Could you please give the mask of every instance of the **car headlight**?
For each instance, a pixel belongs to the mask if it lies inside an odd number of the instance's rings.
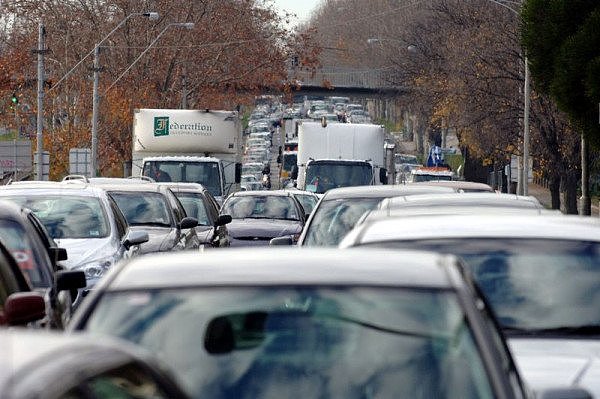
[[[105,272],[112,264],[112,262],[108,260],[102,260],[104,261],[99,261],[91,262],[77,267],[74,269],[84,271],[86,279],[90,280],[91,279],[96,279],[102,277]]]

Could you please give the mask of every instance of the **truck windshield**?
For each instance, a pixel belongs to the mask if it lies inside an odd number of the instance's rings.
[[[298,154],[295,153],[291,154],[284,154],[283,157],[283,170],[290,171],[295,164],[296,166],[297,160],[297,155]]]
[[[366,162],[344,162],[329,161],[325,162],[313,162],[308,165],[306,171],[306,190],[317,193],[324,193],[328,190],[334,188],[367,185],[371,184],[372,178],[372,169],[370,164]]]
[[[186,161],[187,162],[177,161],[145,161],[142,174],[152,178],[157,181],[186,182],[199,183],[205,186],[213,196],[223,196],[218,162]]]

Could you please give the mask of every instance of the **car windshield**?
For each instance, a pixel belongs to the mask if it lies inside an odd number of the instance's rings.
[[[32,244],[24,228],[19,223],[9,220],[0,220],[0,235],[3,243],[14,258],[30,285],[35,288],[46,287],[50,287],[52,283],[51,277],[42,269],[40,255],[32,246]]]
[[[310,214],[314,208],[317,202],[317,198],[313,195],[299,194],[294,194],[295,197],[300,203],[304,210],[305,214]]]
[[[186,182],[199,183],[206,187],[213,196],[222,196],[220,180],[219,163],[215,162],[190,162],[168,161],[149,161],[144,163],[143,175],[148,176],[158,181]],[[153,172],[153,167],[163,172],[162,176],[169,176],[165,177],[157,178]]]
[[[402,242],[375,244],[373,246],[430,250],[460,255],[466,262],[474,277],[491,304],[502,326],[507,332],[524,333],[540,333],[547,329],[550,334],[555,329],[559,329],[595,327],[597,335],[600,324],[600,303],[597,299],[600,288],[600,243],[569,240],[469,238],[470,239],[413,240]]]
[[[42,222],[52,238],[57,239],[67,238],[72,239],[105,238],[109,235],[110,230],[105,210],[101,203],[99,198],[88,196],[79,196],[25,195],[21,197],[2,197],[27,208],[31,209]]]
[[[412,177],[412,182],[417,182],[438,181],[449,181],[453,180],[451,175],[427,174],[413,174]]]
[[[324,162],[313,162],[308,165],[306,169],[306,190],[317,193],[324,193],[331,188],[369,185],[372,180],[372,175],[371,166],[367,163],[346,163]]]
[[[176,192],[175,194],[181,203],[185,210],[187,216],[193,217],[197,219],[199,225],[207,226],[211,226],[212,224],[210,220],[202,194],[198,193],[186,192]]]
[[[110,195],[114,199],[129,225],[143,225],[172,226],[173,223],[167,200],[164,195],[154,192],[128,191],[126,192],[111,192]]]
[[[311,223],[307,230],[303,245],[316,246],[337,246],[348,232],[352,229],[361,216],[366,212],[375,208],[382,198],[346,198],[338,200],[323,201],[316,210]]]
[[[490,384],[465,316],[454,293],[440,290],[355,287],[240,287],[156,289],[150,291],[108,292],[101,296],[85,327],[90,333],[120,337],[150,349],[170,366],[193,398],[276,398],[295,397],[302,391],[306,397],[366,398],[371,397],[427,398],[492,398]]]
[[[403,154],[396,154],[394,157],[394,162],[397,164],[412,164],[417,165],[418,163],[417,157],[413,155]]]
[[[238,196],[230,197],[223,205],[220,213],[231,215],[233,219],[242,219],[246,218],[257,219],[271,219],[294,220],[300,220],[299,214],[292,198],[285,196],[263,195],[249,195],[247,196]]]

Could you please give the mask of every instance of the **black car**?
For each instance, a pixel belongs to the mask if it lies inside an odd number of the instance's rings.
[[[77,290],[86,286],[85,275],[83,271],[65,271],[59,262],[67,259],[67,253],[65,249],[58,247],[36,215],[31,210],[8,201],[0,201],[0,237],[15,260],[28,283],[34,290],[41,293],[45,297],[47,317],[40,324],[53,328],[63,328],[70,319]]]
[[[113,339],[98,339],[94,337],[58,334],[40,331],[14,331],[0,331],[0,394],[3,399],[22,399],[26,398],[49,399],[85,399],[166,398],[183,399],[188,397],[178,387],[176,383],[165,369],[143,351],[127,343],[118,342]]]
[[[0,326],[23,326],[29,323],[41,320],[46,316],[46,307],[43,295],[38,292],[32,290],[30,285],[20,269],[17,263],[5,245],[0,241]]]
[[[178,199],[185,210],[187,216],[190,216],[198,220],[198,225],[195,229],[202,247],[226,247],[230,245],[231,240],[226,225],[232,221],[230,215],[219,215],[220,206],[207,188],[200,184],[196,183],[159,183],[162,185],[169,187]]]
[[[143,231],[148,233],[149,241],[140,245],[140,254],[154,252],[161,252],[165,251],[198,249],[200,245],[195,229],[198,224],[197,219],[186,215],[185,210],[180,202],[169,188],[158,183],[138,182],[133,181],[129,184],[112,184],[92,183],[104,189],[115,202],[123,214],[132,231]]]
[[[291,236],[293,240],[297,240],[305,222],[305,216],[303,208],[290,192],[284,191],[244,191],[231,194],[224,203],[221,209],[221,214],[230,215],[233,220],[228,226],[229,233],[232,238],[231,246],[256,246],[269,245],[269,241],[274,238],[284,236]]]

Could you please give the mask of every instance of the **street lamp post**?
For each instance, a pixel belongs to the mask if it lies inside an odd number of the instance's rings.
[[[91,170],[92,176],[97,176],[98,172],[97,146],[98,138],[98,126],[99,104],[98,87],[99,89],[99,74],[101,70],[99,59],[99,48],[102,43],[131,17],[136,16],[143,16],[147,17],[151,20],[156,20],[159,18],[159,14],[155,12],[150,12],[146,13],[134,13],[129,15],[110,32],[99,42],[94,47],[93,51],[94,55],[93,66],[93,92],[92,115],[91,147]]]
[[[91,154],[91,161],[92,175],[97,177],[98,167],[98,152],[97,148],[98,136],[98,118],[100,97],[99,92],[99,74],[100,70],[99,59],[99,45],[101,42],[94,47],[94,69],[93,98],[92,121]],[[171,23],[166,26],[150,44],[146,48],[109,87],[104,94],[105,94],[131,69],[147,52],[169,28],[173,26],[180,27],[184,27],[191,30],[194,26],[194,23]]]

